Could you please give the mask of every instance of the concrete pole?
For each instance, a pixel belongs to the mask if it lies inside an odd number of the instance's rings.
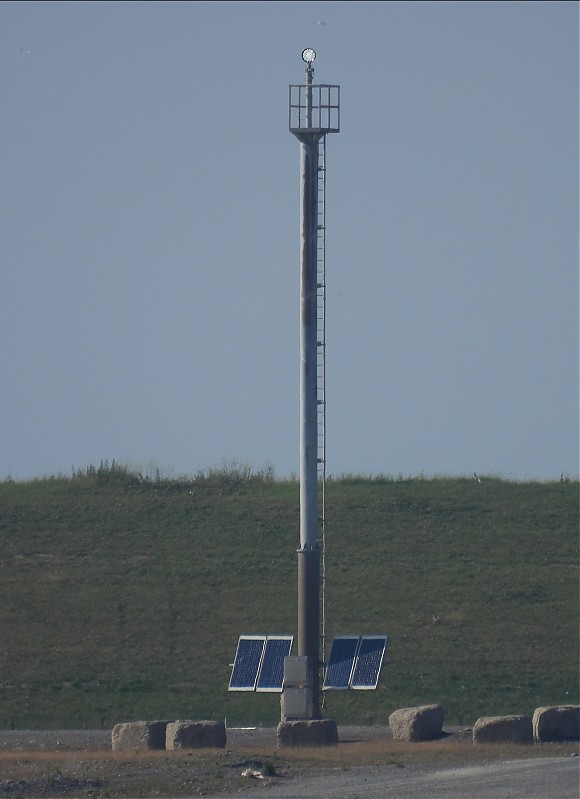
[[[300,546],[298,552],[298,655],[308,657],[309,686],[311,690],[312,718],[320,718],[320,554],[318,542],[317,397],[317,233],[318,211],[318,146],[321,133],[305,131],[300,136],[301,251],[300,274]],[[307,89],[307,126],[311,128],[312,100],[310,86],[312,82],[313,70],[310,64],[306,71]]]

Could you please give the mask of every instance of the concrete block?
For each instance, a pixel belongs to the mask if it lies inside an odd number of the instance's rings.
[[[202,748],[224,748],[226,744],[226,731],[224,722],[205,720],[197,721],[189,720],[179,721],[167,723],[165,745],[167,750]]]
[[[399,709],[393,712],[388,719],[394,740],[401,741],[417,742],[436,739],[442,737],[442,728],[445,712],[440,704],[429,705]]]
[[[535,710],[532,717],[533,737],[538,742],[571,741],[580,741],[580,705],[562,705],[558,706],[539,707]]]
[[[112,749],[120,751],[159,750],[165,749],[166,737],[166,728],[169,721],[139,721],[135,722],[116,724],[112,731]]]
[[[481,717],[476,721],[473,730],[473,743],[529,743],[533,742],[532,721],[530,717],[522,715],[509,715],[507,716]]]

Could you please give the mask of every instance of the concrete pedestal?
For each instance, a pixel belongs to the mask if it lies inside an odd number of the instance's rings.
[[[338,744],[338,730],[334,720],[326,719],[306,719],[302,720],[281,721],[277,728],[277,741],[278,747],[318,747]]]

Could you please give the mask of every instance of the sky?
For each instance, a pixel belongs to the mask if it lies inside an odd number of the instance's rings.
[[[287,477],[299,473],[299,143],[288,130],[288,85],[304,82],[303,47],[316,49],[314,82],[341,85],[341,131],[327,136],[327,474],[493,476],[514,480],[549,480],[578,476],[579,331],[578,326],[578,6],[577,2],[8,2],[0,4],[0,104],[2,120],[0,347],[0,478],[22,480],[74,472],[107,460],[173,478],[237,464]]]

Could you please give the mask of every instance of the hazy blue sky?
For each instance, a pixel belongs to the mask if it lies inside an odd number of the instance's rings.
[[[549,479],[578,474],[578,6],[577,2],[3,2],[0,7],[0,106],[2,115],[0,479],[62,474],[108,459],[181,476],[236,460],[258,469],[271,465],[279,477],[299,472],[299,144],[288,131],[288,84],[304,82],[303,47],[316,48],[315,82],[341,84],[341,134],[328,136],[328,391],[328,471],[413,475],[492,473],[515,479]]]

